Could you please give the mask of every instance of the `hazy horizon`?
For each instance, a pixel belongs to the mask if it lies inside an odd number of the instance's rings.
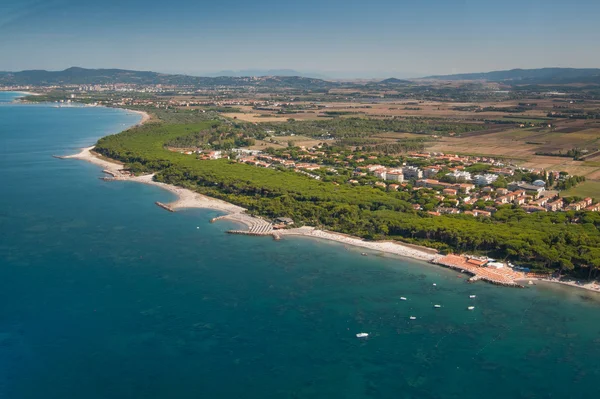
[[[366,5],[355,0],[319,2],[312,0],[298,4],[284,4],[270,0],[255,3],[227,0],[214,4],[182,0],[173,8],[155,0],[131,0],[123,4],[116,0],[94,3],[69,0],[6,0],[0,8],[0,34],[11,40],[0,41],[0,52],[11,55],[0,59],[0,71],[16,71],[34,69],[60,70],[73,66],[92,68],[111,68],[205,75],[225,70],[270,69],[292,69],[307,74],[319,74],[332,78],[404,78],[522,68],[561,67],[600,67],[600,54],[591,51],[600,38],[595,18],[600,10],[600,3],[576,0],[565,7],[555,0],[507,0],[500,5],[473,0],[453,1],[426,0],[419,2],[376,0]]]

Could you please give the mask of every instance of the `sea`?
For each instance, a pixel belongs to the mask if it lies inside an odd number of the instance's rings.
[[[468,284],[464,275],[422,262],[374,253],[361,257],[362,249],[306,238],[273,239],[225,234],[236,225],[229,222],[208,223],[218,212],[211,210],[186,210],[171,214],[154,205],[155,201],[170,202],[174,195],[157,187],[128,182],[104,182],[99,167],[74,159],[60,160],[51,156],[74,153],[105,135],[113,134],[139,122],[140,116],[124,110],[97,107],[15,104],[18,93],[0,93],[0,398],[20,399],[193,398],[596,398],[600,396],[600,296],[592,292],[563,286],[537,285],[522,289],[499,287],[480,282]],[[360,331],[370,334],[365,340],[355,337]]]

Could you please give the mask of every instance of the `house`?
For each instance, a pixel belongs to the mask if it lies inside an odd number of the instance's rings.
[[[455,189],[449,188],[445,188],[447,189],[443,189],[442,193],[446,195],[457,195],[457,190]]]
[[[506,195],[508,193],[508,189],[504,188],[498,188],[496,191],[498,195]]]
[[[577,211],[585,209],[591,206],[593,200],[589,197],[586,198],[580,201],[570,204],[567,208],[567,210],[573,210]]]
[[[375,181],[375,186],[379,187],[386,188],[386,184],[382,182],[378,182],[380,181],[376,182]]]
[[[423,170],[423,176],[426,178],[430,178],[434,176],[439,172],[440,168],[438,167],[428,167]]]
[[[436,210],[442,214],[460,214],[460,210],[456,208],[447,208],[441,207]]]
[[[461,184],[456,184],[452,185],[452,188],[454,188],[461,192],[465,193],[469,193],[471,191],[475,188],[475,185],[467,183],[459,183]]]
[[[388,188],[391,190],[397,191],[398,190],[400,186],[397,184],[389,184]]]
[[[512,196],[507,195],[503,196],[497,197],[495,202],[498,204],[506,204],[513,200],[511,198],[511,197]]]
[[[378,178],[383,179],[385,180],[387,175],[385,168],[381,168],[373,171],[374,175]]]
[[[513,202],[517,205],[521,205],[525,203],[525,197],[521,196],[518,197],[513,200]]]
[[[531,202],[531,205],[545,207],[549,200],[549,198],[547,197],[543,197],[539,199]]]
[[[545,206],[548,211],[556,211],[562,209],[564,204],[562,198],[558,198],[557,200],[550,202],[548,202]]]
[[[600,203],[596,203],[596,204],[591,205],[585,208],[586,211],[600,211]]]
[[[491,217],[492,213],[488,211],[480,210],[474,210],[472,211],[474,215],[474,216],[479,217],[479,216],[484,217]]]

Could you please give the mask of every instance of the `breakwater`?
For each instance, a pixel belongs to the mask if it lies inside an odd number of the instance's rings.
[[[170,206],[161,202],[156,201],[155,204],[160,207],[170,212],[175,212],[175,210]]]

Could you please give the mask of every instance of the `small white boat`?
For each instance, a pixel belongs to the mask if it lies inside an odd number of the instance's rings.
[[[470,306],[469,305],[468,310],[472,310],[476,308],[474,306]]]
[[[433,286],[437,286],[437,284],[435,283],[433,283]]]
[[[367,253],[363,253],[365,252],[361,253],[362,256],[367,256]]]
[[[406,301],[408,299],[405,297],[400,297],[400,300]]]
[[[410,320],[416,320],[416,317],[414,316],[410,316]]]
[[[435,307],[433,308],[441,308],[441,305],[437,304],[433,306]]]
[[[369,336],[369,334],[368,333],[360,332],[362,333],[357,333],[356,336],[358,338],[365,338]]]
[[[471,295],[469,296],[471,299],[476,298],[476,295]]]

